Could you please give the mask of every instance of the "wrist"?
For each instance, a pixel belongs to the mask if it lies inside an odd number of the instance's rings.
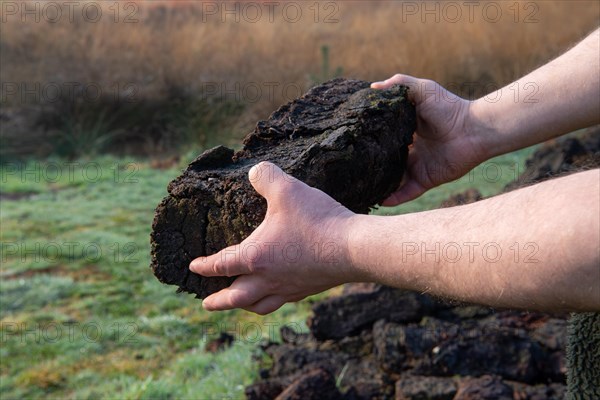
[[[419,217],[415,218],[411,214],[395,216],[356,215],[352,222],[349,238],[349,259],[355,281],[364,282],[372,282],[409,290],[420,290],[419,282],[426,276],[431,276],[426,269],[415,265],[413,257],[404,258],[403,254],[404,250],[403,238],[411,238],[406,244],[422,243],[419,231],[420,224]],[[403,227],[399,231],[398,227]]]
[[[469,103],[465,125],[465,131],[474,149],[477,149],[476,153],[478,159],[474,161],[478,164],[503,153],[499,152],[499,131],[497,127],[497,120],[494,114],[493,108],[482,98]]]
[[[371,241],[377,240],[376,235],[370,231],[371,220],[376,217],[367,215],[355,214],[347,221],[346,236],[347,238],[345,251],[348,268],[347,277],[349,282],[377,282],[377,275],[373,273],[371,269],[372,264],[377,263],[375,255],[371,253],[376,250],[375,244]]]
[[[315,239],[311,243],[309,253],[311,257],[309,263],[312,263],[312,267],[320,271],[322,280],[326,282],[332,287],[351,282],[356,282],[360,281],[360,276],[356,273],[351,253],[353,245],[353,222],[356,215],[346,209],[345,211],[330,219],[326,226],[315,226],[312,234]]]

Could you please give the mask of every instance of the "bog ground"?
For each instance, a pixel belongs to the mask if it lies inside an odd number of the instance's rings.
[[[299,331],[306,330],[305,322],[312,299],[285,306],[274,314],[263,317],[241,311],[206,313],[192,296],[175,293],[174,288],[160,284],[150,271],[150,228],[155,206],[166,193],[166,184],[181,172],[178,168],[163,170],[150,168],[149,162],[103,157],[92,160],[31,162],[26,165],[6,164],[2,170],[2,203],[0,223],[2,227],[2,262],[0,280],[1,349],[2,363],[0,384],[3,398],[12,399],[50,396],[54,398],[199,398],[230,396],[243,397],[243,387],[253,381],[259,371],[250,357],[261,340],[279,340],[279,328],[285,325]],[[484,195],[493,194],[514,178],[515,171],[522,170],[524,158],[530,149],[493,160],[475,169],[472,175],[430,192],[415,202],[394,209],[380,208],[377,213],[397,213],[437,207],[442,199],[470,187],[477,187]],[[205,344],[222,331],[230,332],[236,339],[231,348],[215,354],[204,351]]]

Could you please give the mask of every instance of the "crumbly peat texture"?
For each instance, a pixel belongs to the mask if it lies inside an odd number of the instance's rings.
[[[152,256],[151,267],[159,280],[164,283],[178,286],[180,291],[195,293],[199,298],[203,298],[231,284],[235,278],[206,278],[190,272],[188,266],[194,258],[213,254],[228,246],[242,242],[260,223],[266,214],[266,202],[253,188],[248,179],[248,169],[261,161],[270,161],[300,180],[323,191],[354,212],[365,213],[388,196],[398,187],[405,168],[408,149],[416,124],[415,106],[407,99],[407,87],[396,86],[387,90],[373,90],[365,80],[335,79],[313,88],[303,96],[281,107],[270,116],[268,120],[259,122],[253,132],[246,136],[243,149],[237,152],[222,146],[206,151],[192,162],[182,174],[168,185],[168,194],[157,207],[151,233]]]

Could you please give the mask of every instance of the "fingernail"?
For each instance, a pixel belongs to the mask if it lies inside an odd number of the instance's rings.
[[[256,165],[252,166],[248,173],[248,178],[251,183],[255,183],[256,182],[260,179],[261,175],[261,168],[258,164],[254,164]]]
[[[206,257],[201,257],[203,258],[197,258],[192,261],[189,266],[189,270],[193,270],[201,265],[199,264],[206,262]]]

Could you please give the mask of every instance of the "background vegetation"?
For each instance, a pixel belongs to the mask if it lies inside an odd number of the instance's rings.
[[[4,157],[57,154],[75,157],[81,153],[110,151],[119,154],[156,155],[178,154],[181,146],[202,148],[223,142],[234,143],[251,129],[258,119],[265,118],[279,105],[299,95],[315,83],[340,75],[378,81],[397,72],[433,79],[467,97],[479,97],[518,78],[567,48],[598,25],[599,4],[593,1],[548,1],[480,2],[470,10],[456,2],[429,2],[413,10],[420,2],[377,1],[295,2],[292,8],[261,6],[261,18],[255,11],[260,2],[242,3],[142,1],[138,2],[100,3],[102,15],[96,22],[92,8],[74,7],[72,23],[65,8],[57,23],[53,9],[40,7],[39,23],[30,15],[4,13],[0,40],[2,85],[3,124],[13,127],[2,131]]]
[[[300,3],[303,17],[295,24],[276,14],[272,23],[265,14],[257,23],[209,14],[200,2],[118,2],[119,18],[103,3],[104,18],[94,24],[76,12],[74,22],[64,18],[57,23],[10,16],[3,7],[0,41],[1,100],[0,279],[0,394],[3,399],[40,398],[239,398],[258,373],[251,360],[260,340],[279,340],[279,327],[286,325],[303,331],[311,302],[337,290],[286,306],[270,316],[262,317],[243,312],[205,313],[196,300],[159,283],[149,271],[149,233],[154,207],[166,193],[166,185],[199,151],[217,144],[236,145],[258,120],[314,84],[337,75],[375,81],[402,72],[436,80],[467,97],[477,97],[507,83],[568,48],[599,24],[600,8],[597,2],[502,2],[503,17],[494,24],[476,13],[471,23],[466,15],[457,23],[422,15],[407,15],[400,2],[322,2],[312,9],[313,2]],[[490,196],[515,178],[531,148],[480,165],[471,175],[432,191],[416,201],[398,208],[376,210],[382,214],[417,211],[436,207],[447,196],[473,186]],[[223,329],[237,338],[232,347],[216,354],[206,352],[203,347]],[[50,97],[43,88],[66,87],[75,82],[73,93]],[[102,94],[94,97],[81,88],[100,87]],[[32,87],[37,96],[21,92]],[[125,22],[128,15],[137,22]]]

